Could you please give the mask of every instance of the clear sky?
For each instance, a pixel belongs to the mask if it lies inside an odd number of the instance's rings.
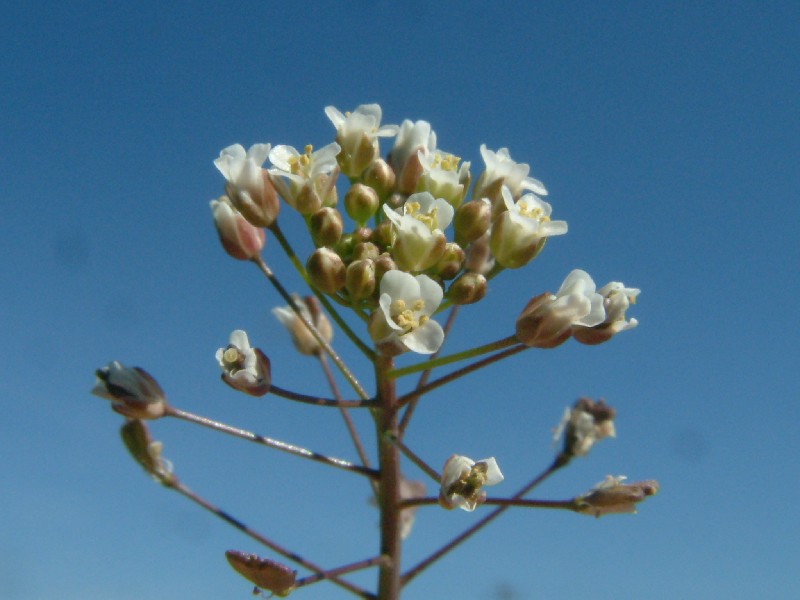
[[[334,135],[322,107],[381,103],[387,123],[426,118],[437,132],[440,147],[482,167],[478,146],[505,147],[549,188],[554,217],[569,222],[569,234],[552,240],[533,265],[497,278],[484,302],[464,312],[447,347],[454,351],[505,336],[528,297],[557,287],[571,268],[584,268],[601,284],[616,279],[643,290],[631,313],[641,325],[598,348],[569,343],[550,352],[531,350],[423,400],[407,440],[436,467],[454,451],[477,458],[496,456],[507,478],[496,494],[509,493],[552,460],[549,431],[577,396],[603,397],[618,409],[618,439],[606,442],[540,488],[535,497],[566,499],[610,474],[661,481],[662,491],[635,515],[602,518],[528,510],[512,512],[413,582],[407,598],[539,599],[791,598],[796,591],[800,554],[797,411],[798,312],[784,303],[799,293],[797,228],[800,184],[800,6],[795,2],[616,3],[223,2],[58,3],[28,2],[6,6],[0,25],[0,136],[7,150],[0,164],[1,219],[0,390],[4,415],[0,438],[5,478],[0,495],[0,589],[7,600],[113,598],[249,598],[249,586],[224,563],[225,549],[263,552],[247,538],[147,479],[118,442],[119,417],[90,393],[94,369],[113,359],[144,367],[158,378],[174,405],[331,454],[353,457],[338,414],[273,398],[251,399],[223,387],[213,355],[232,329],[243,328],[271,356],[275,383],[310,393],[326,392],[315,362],[297,356],[269,309],[280,302],[253,267],[230,260],[218,246],[208,207],[224,182],[211,161],[230,143],[327,144]],[[176,422],[157,422],[151,427],[186,484],[288,547],[326,565],[366,558],[376,551],[377,517],[361,479]],[[410,565],[481,514],[422,509],[404,551]],[[300,283],[269,238],[264,255],[294,290]],[[325,583],[295,597],[334,600],[350,596]],[[290,236],[301,233],[300,221],[287,209],[281,220]],[[344,335],[336,345],[354,359]]]

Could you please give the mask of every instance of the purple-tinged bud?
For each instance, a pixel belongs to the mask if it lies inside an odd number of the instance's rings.
[[[370,259],[374,260],[381,254],[377,246],[371,242],[362,242],[355,245],[352,255],[353,260]]]
[[[263,229],[256,227],[246,220],[243,215],[234,208],[226,195],[217,200],[212,200],[210,204],[215,225],[222,245],[225,251],[232,257],[239,260],[249,260],[259,255],[265,243],[265,233]]]
[[[313,252],[306,263],[306,269],[313,286],[324,293],[332,295],[339,291],[344,286],[345,280],[345,265],[341,257],[334,251],[326,247],[322,247]]]
[[[434,273],[444,280],[450,280],[456,277],[460,271],[465,258],[465,252],[458,244],[450,242],[446,244],[444,252],[442,256],[434,267]]]
[[[457,305],[464,305],[474,303],[481,300],[485,297],[488,286],[485,276],[479,273],[468,272],[463,274],[450,285],[447,291],[447,298]]]
[[[233,550],[229,550],[225,553],[228,561],[232,568],[258,588],[262,588],[279,597],[287,597],[294,588],[296,581],[296,572],[283,564],[251,554]]]
[[[338,243],[342,235],[343,229],[343,222],[341,214],[334,208],[327,207],[323,207],[312,215],[309,221],[309,229],[314,243],[317,247],[324,246],[331,247]]]
[[[172,463],[161,456],[163,444],[157,441],[153,441],[146,424],[141,419],[130,419],[121,427],[120,434],[125,447],[140,466],[157,481],[168,487],[174,484],[176,479],[172,473]]]
[[[234,389],[256,397],[262,396],[269,392],[271,385],[271,370],[269,358],[259,349],[251,347],[246,332],[242,330],[236,330],[231,333],[228,346],[217,350],[215,357],[222,371],[221,378],[225,383]]]
[[[368,297],[372,295],[376,288],[375,265],[373,260],[369,259],[354,260],[346,269],[346,281],[345,286],[352,300],[360,300]]]
[[[465,245],[476,240],[482,236],[488,231],[491,224],[491,204],[489,200],[485,198],[481,198],[463,204],[456,210],[453,223],[456,241],[460,244]]]
[[[495,261],[489,246],[489,235],[488,233],[473,241],[466,249],[466,256],[464,264],[464,270],[486,275],[495,266]]]
[[[376,272],[376,278],[379,284],[384,274],[393,270],[397,270],[397,265],[389,253],[383,253],[374,259]]]
[[[359,183],[355,183],[350,188],[345,195],[344,200],[345,209],[347,213],[356,223],[361,224],[365,223],[374,216],[379,207],[380,203],[378,195],[374,189],[366,185]]]
[[[127,368],[117,361],[113,361],[106,366],[95,371],[96,379],[95,385],[91,391],[95,395],[110,400],[115,411],[131,419],[155,419],[164,415],[167,408],[164,392],[154,378],[148,374],[145,370],[138,367]]]
[[[388,197],[395,185],[396,181],[395,173],[386,161],[379,158],[372,162],[362,174],[361,178],[364,183],[375,191],[380,199],[384,199]]]
[[[654,480],[649,480],[626,484],[621,483],[627,478],[623,476],[615,477],[608,475],[605,480],[599,483],[586,493],[575,499],[576,512],[591,515],[598,518],[607,514],[636,514],[636,504],[657,493],[660,485]]]

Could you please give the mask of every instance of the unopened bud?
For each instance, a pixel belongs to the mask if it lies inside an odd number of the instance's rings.
[[[287,597],[294,588],[296,581],[296,572],[283,564],[251,554],[233,550],[229,550],[225,553],[228,561],[232,568],[257,587],[266,590],[279,597]]]
[[[259,255],[265,243],[265,234],[264,230],[253,225],[245,219],[243,215],[234,208],[227,196],[223,196],[216,200],[211,200],[210,205],[215,226],[221,243],[224,249],[230,256],[239,260],[249,260]]]
[[[319,341],[291,306],[273,308],[272,313],[289,332],[296,349],[303,355],[319,355],[322,351],[322,347]],[[311,295],[301,299],[298,295],[292,295],[293,300],[300,312],[315,328],[325,342],[330,344],[333,337],[333,330],[329,320],[322,310],[317,299]]]
[[[352,255],[353,260],[370,259],[374,260],[381,254],[377,246],[371,242],[362,242],[355,245]]]
[[[338,243],[341,237],[343,229],[343,222],[341,214],[335,208],[323,207],[312,215],[309,221],[309,227],[312,238],[316,246],[326,246],[331,247]]]
[[[373,260],[369,259],[354,260],[347,268],[346,273],[346,281],[345,286],[352,300],[359,300],[372,295],[376,288],[375,265]]]
[[[464,266],[464,270],[486,275],[494,266],[495,260],[491,253],[489,246],[489,235],[487,233],[472,242],[466,249],[466,256]]]
[[[326,247],[321,247],[312,253],[306,264],[306,269],[313,286],[323,292],[329,294],[334,294],[344,286],[345,280],[345,265],[341,257],[334,251]]]
[[[397,265],[389,253],[383,253],[375,259],[374,258],[376,273],[376,278],[379,282],[385,273],[397,269]]]
[[[484,298],[488,287],[486,277],[479,273],[468,272],[463,274],[450,285],[447,291],[447,296],[450,301],[457,305],[463,305],[478,302]]]
[[[168,487],[176,481],[172,473],[172,464],[161,456],[163,446],[161,442],[152,440],[148,428],[142,420],[136,419],[130,419],[121,427],[120,434],[125,447],[137,463],[156,480]]]
[[[378,195],[374,189],[366,185],[359,183],[355,183],[350,188],[345,195],[344,200],[345,210],[350,217],[359,224],[364,224],[375,214],[378,209],[380,202]]]
[[[489,200],[485,198],[481,198],[463,204],[456,210],[453,223],[456,241],[460,244],[465,245],[476,240],[485,234],[488,230],[491,224],[491,204]]]
[[[370,240],[381,249],[384,250],[392,246],[393,240],[393,227],[390,221],[386,220],[377,225],[373,230]]]
[[[577,512],[594,516],[598,518],[607,514],[636,514],[636,504],[657,493],[660,485],[654,479],[627,484],[621,483],[627,478],[623,476],[615,477],[608,475],[605,480],[599,483],[586,493],[576,498],[575,503],[577,507]]]
[[[361,178],[363,182],[377,193],[378,198],[383,199],[387,198],[394,187],[396,179],[395,173],[385,160],[378,158],[372,162],[362,174]]]
[[[443,254],[434,267],[435,273],[444,280],[449,280],[454,278],[460,271],[465,258],[465,253],[461,247],[455,243],[447,243]]]
[[[113,361],[106,366],[95,371],[96,381],[91,393],[97,396],[110,400],[115,411],[131,419],[154,419],[163,416],[167,407],[164,392],[154,378],[148,374],[145,370],[138,367],[127,368],[117,361]]]

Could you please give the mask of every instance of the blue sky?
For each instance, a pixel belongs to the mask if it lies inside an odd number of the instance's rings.
[[[213,353],[240,327],[271,356],[275,383],[313,393],[326,390],[313,361],[298,357],[268,310],[280,301],[252,267],[231,261],[218,246],[207,203],[222,192],[222,180],[212,163],[221,148],[236,142],[323,146],[334,134],[322,108],[379,101],[390,124],[406,118],[430,120],[442,147],[482,168],[478,146],[506,147],[548,186],[555,217],[569,222],[570,232],[551,242],[533,264],[497,279],[485,301],[465,312],[447,346],[454,351],[506,335],[529,296],[556,288],[571,268],[584,268],[601,284],[613,279],[641,288],[637,329],[595,349],[571,343],[549,352],[531,350],[425,399],[407,440],[437,467],[450,453],[497,457],[507,480],[496,493],[509,493],[550,461],[549,432],[564,408],[580,395],[605,398],[618,409],[618,436],[542,486],[535,497],[564,498],[581,492],[610,473],[660,480],[663,490],[634,516],[599,519],[540,511],[514,511],[413,582],[407,598],[575,598],[790,598],[800,566],[797,453],[797,310],[783,305],[799,291],[797,238],[800,149],[800,8],[794,2],[617,3],[476,3],[198,3],[66,4],[30,2],[6,8],[0,27],[0,133],[8,151],[0,169],[3,208],[0,319],[3,325],[0,388],[5,413],[0,448],[6,459],[0,530],[0,588],[6,598],[246,598],[250,588],[224,562],[225,549],[260,550],[248,540],[147,479],[118,443],[119,417],[90,394],[94,369],[114,359],[150,370],[176,406],[339,456],[352,454],[338,415],[273,398],[244,398],[221,385]],[[185,483],[283,544],[327,565],[365,558],[376,550],[377,516],[359,479],[175,422],[157,422],[152,427]],[[410,565],[480,515],[422,509],[404,551]],[[300,285],[271,239],[264,254],[293,290]],[[322,584],[295,596],[331,599],[349,597]],[[281,225],[299,240],[302,223],[286,209]],[[336,346],[356,360],[343,335]]]

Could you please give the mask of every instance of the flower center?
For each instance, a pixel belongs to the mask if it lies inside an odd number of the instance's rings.
[[[461,158],[451,154],[436,152],[433,157],[431,168],[439,168],[446,171],[458,171],[458,166]]]
[[[406,216],[410,216],[422,223],[432,232],[437,228],[438,220],[436,207],[432,207],[428,213],[420,213],[421,206],[419,202],[411,201],[404,204],[404,213]]]
[[[411,332],[429,320],[429,316],[418,314],[424,307],[424,301],[418,298],[409,308],[403,299],[397,299],[391,305],[391,316],[394,322],[403,329],[403,334]]]
[[[309,167],[312,162],[313,146],[309,144],[304,147],[304,154],[294,157],[290,157],[288,160],[292,173],[298,175],[306,175]]]
[[[222,361],[226,369],[230,371],[232,374],[243,369],[245,362],[245,356],[234,346],[228,346],[222,356]]]
[[[536,220],[540,222],[548,222],[550,219],[539,206],[534,203],[530,203],[522,201],[517,204],[519,215]]]

